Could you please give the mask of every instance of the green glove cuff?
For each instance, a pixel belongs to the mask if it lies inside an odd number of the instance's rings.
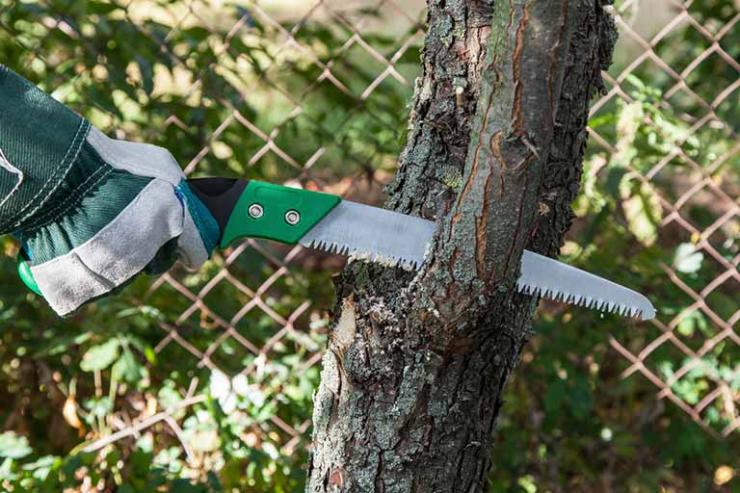
[[[90,125],[83,119],[4,66],[0,66],[0,156],[0,216],[0,235],[22,229],[45,207],[72,168],[85,141]]]

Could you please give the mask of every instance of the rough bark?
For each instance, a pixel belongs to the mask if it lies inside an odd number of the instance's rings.
[[[513,292],[523,248],[555,255],[572,220],[570,204],[577,192],[586,137],[589,98],[601,87],[600,71],[610,60],[616,31],[600,0],[511,0],[507,2],[430,0],[422,73],[417,86],[407,145],[397,177],[390,186],[387,207],[437,220],[440,226],[430,261],[418,275],[364,264],[350,264],[339,280],[337,314],[314,407],[314,443],[307,492],[486,492],[486,479],[492,464],[493,428],[501,406],[503,388],[529,335],[531,319],[537,300]]]

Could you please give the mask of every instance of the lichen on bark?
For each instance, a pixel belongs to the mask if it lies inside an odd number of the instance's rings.
[[[600,69],[609,63],[615,29],[600,0],[522,0],[496,1],[430,0],[421,76],[417,84],[407,146],[401,156],[399,172],[389,188],[388,208],[437,220],[439,227],[431,258],[419,274],[364,264],[350,264],[337,282],[338,299],[335,331],[325,357],[321,385],[315,396],[314,439],[307,492],[484,492],[491,463],[494,423],[501,407],[503,388],[530,333],[531,318],[537,301],[512,291],[524,247],[554,255],[570,223],[570,204],[577,190],[585,142],[589,99],[601,86]]]

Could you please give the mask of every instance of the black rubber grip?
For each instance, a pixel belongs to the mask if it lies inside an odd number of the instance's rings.
[[[188,184],[191,188],[194,194],[204,203],[216,220],[223,235],[223,233],[233,210],[240,197],[248,184],[249,180],[212,177],[206,178],[189,179]]]

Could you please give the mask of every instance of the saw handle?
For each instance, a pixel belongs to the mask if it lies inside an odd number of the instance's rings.
[[[259,238],[272,240],[287,244],[295,244],[341,202],[341,198],[334,195],[251,180],[246,185],[228,215],[228,219],[222,229],[222,235],[220,246],[224,248],[241,238]],[[205,204],[213,210],[206,199]]]
[[[241,238],[262,238],[289,244],[295,244],[341,202],[341,198],[334,195],[251,180],[219,178],[188,179],[188,184],[193,192],[210,211],[216,220],[221,231],[220,247],[224,248]],[[25,285],[38,296],[43,296],[30,268],[29,260],[23,252],[18,257],[18,274]]]
[[[39,296],[43,296],[34,277],[32,273],[25,254],[21,253],[18,257],[18,261],[17,270],[20,278],[27,288]]]

